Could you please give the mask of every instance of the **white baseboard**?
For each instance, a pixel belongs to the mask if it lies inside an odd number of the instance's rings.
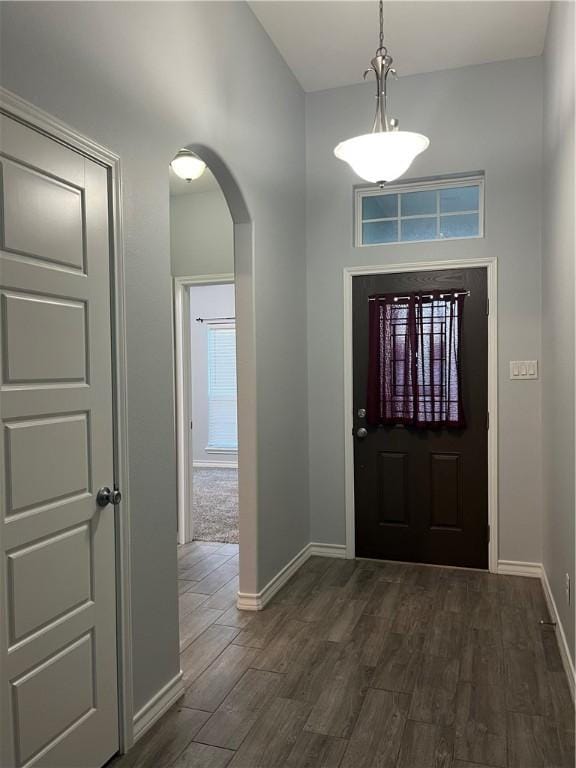
[[[552,620],[555,624],[556,636],[560,654],[573,701],[575,697],[576,681],[575,670],[568,646],[565,634],[544,566],[539,563],[516,561],[498,560],[498,574],[507,575],[514,575],[537,578],[541,581],[546,602]]]
[[[175,702],[184,693],[183,676],[182,670],[162,688],[134,715],[133,722],[133,740],[135,742],[145,734],[152,726]]]
[[[346,550],[345,545],[333,545],[321,543],[309,543],[285,566],[277,573],[259,593],[248,593],[238,592],[237,606],[238,610],[256,611],[261,610],[270,600],[290,579],[312,555],[329,557],[344,558]]]
[[[260,592],[256,593],[246,593],[238,592],[237,607],[240,610],[258,611],[262,609],[290,578],[294,575],[310,556],[310,544],[308,544],[276,574]]]
[[[569,686],[573,701],[575,700],[576,678],[574,665],[570,653],[565,634],[547,576],[545,568],[542,566],[542,582],[544,594],[551,618],[556,624],[556,637],[563,665],[568,681]]]
[[[310,552],[310,556],[319,556],[337,558],[346,558],[346,545],[321,543],[317,542],[312,542],[309,544]]]
[[[193,468],[219,468],[238,469],[238,463],[233,461],[225,462],[227,461],[193,461]]]
[[[543,569],[541,563],[536,563],[521,561],[498,560],[497,573],[503,575],[513,575],[536,578],[541,578]]]

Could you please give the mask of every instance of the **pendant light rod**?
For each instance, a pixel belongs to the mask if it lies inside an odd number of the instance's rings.
[[[379,0],[379,46],[369,68],[364,73],[364,80],[370,72],[374,72],[376,80],[377,91],[376,96],[376,112],[372,132],[375,133],[398,129],[398,121],[393,118],[388,120],[386,112],[387,102],[387,78],[391,72],[394,76],[396,73],[392,66],[393,60],[387,49],[384,45],[383,22],[383,0]]]
[[[383,0],[379,0],[379,45],[369,67],[364,73],[364,80],[371,71],[375,74],[377,88],[376,97],[376,112],[372,132],[356,136],[340,142],[334,149],[335,156],[348,164],[360,178],[381,187],[405,174],[415,158],[429,147],[430,141],[426,136],[415,132],[398,130],[398,119],[387,117],[387,79],[391,73],[394,77],[396,73],[392,66],[392,58],[384,44],[383,13]]]

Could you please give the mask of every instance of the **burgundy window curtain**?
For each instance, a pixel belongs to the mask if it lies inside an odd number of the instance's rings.
[[[463,428],[465,424],[462,401],[460,356],[462,320],[465,296],[463,291],[438,292],[374,295],[369,298],[369,359],[367,405],[367,423],[372,426],[401,424],[421,428]]]

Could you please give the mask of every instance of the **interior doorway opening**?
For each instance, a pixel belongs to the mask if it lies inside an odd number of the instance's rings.
[[[234,282],[193,284],[189,288],[190,358],[191,364],[189,397],[191,413],[189,454],[192,460],[191,529],[191,540],[238,544],[238,441],[237,418],[236,337]]]

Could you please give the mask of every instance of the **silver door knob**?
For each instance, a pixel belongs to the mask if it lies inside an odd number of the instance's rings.
[[[357,430],[356,435],[359,439],[363,439],[367,437],[368,433],[367,429],[363,427],[362,427]]]
[[[109,504],[116,505],[120,503],[121,499],[121,492],[117,489],[112,490],[108,487],[101,487],[97,493],[96,500],[97,504],[101,507],[105,507]]]

